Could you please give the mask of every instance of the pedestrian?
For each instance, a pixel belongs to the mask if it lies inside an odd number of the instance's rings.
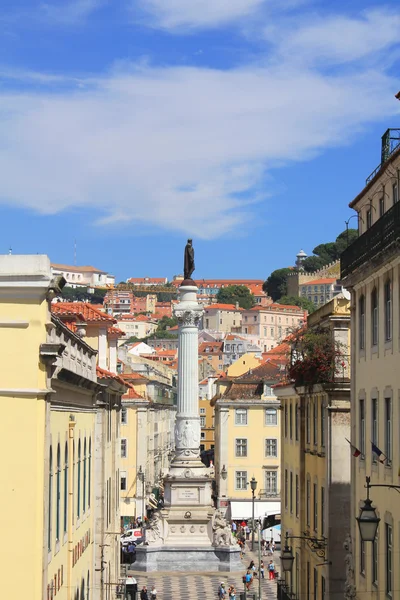
[[[143,587],[140,594],[140,600],[149,600],[148,595],[147,588],[148,587],[144,586]]]
[[[274,540],[271,545],[271,547],[272,555],[275,551],[275,545]]]
[[[226,598],[226,591],[224,582],[221,582],[218,591],[218,598],[222,600]]]
[[[251,585],[253,581],[253,577],[250,570],[248,570],[245,576],[245,581],[246,589],[249,590]]]
[[[135,561],[136,547],[135,545],[132,541],[128,543],[127,552],[129,559],[129,564],[132,565]]]
[[[245,528],[243,529],[245,529],[246,539],[248,541],[250,537],[250,529],[248,525],[246,524]]]
[[[236,590],[234,586],[232,585],[231,585],[228,590],[228,592],[229,600],[236,600]]]
[[[153,585],[150,592],[150,600],[156,600],[157,596],[157,591],[154,585]]]
[[[275,578],[275,568],[274,564],[272,560],[271,559],[268,565],[269,577],[270,581],[271,580]]]
[[[234,536],[236,536],[237,528],[236,522],[234,520],[232,523],[232,531]]]
[[[270,549],[270,545],[269,541],[265,541],[263,556],[267,556],[267,553],[268,555]]]
[[[260,566],[260,573],[263,580],[264,578],[264,563],[261,559]]]

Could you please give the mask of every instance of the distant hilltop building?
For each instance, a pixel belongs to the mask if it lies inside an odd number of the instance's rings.
[[[297,269],[299,270],[303,270],[304,269],[303,264],[304,260],[306,259],[308,255],[302,250],[302,248],[296,256],[296,260],[295,264]]]
[[[339,284],[340,276],[340,261],[335,261],[312,273],[307,273],[302,270],[291,273],[287,279],[287,295],[294,296],[304,297],[311,301],[316,307],[321,306],[343,291],[343,287]],[[301,250],[297,256],[296,266],[303,261],[307,255]]]
[[[265,306],[273,301],[267,296],[263,290],[263,286],[264,280],[252,279],[197,279],[195,282],[198,288],[198,295],[204,299],[208,298],[209,301],[215,300],[216,296],[220,290],[229,286],[238,285],[247,287],[254,296],[256,304],[259,304]],[[182,276],[178,275],[173,278],[172,284],[178,288],[182,281]]]
[[[130,278],[126,280],[126,283],[137,286],[164,286],[168,283],[168,279],[165,277],[159,277],[155,278],[147,277],[142,277],[138,278]]]
[[[91,266],[80,266],[51,263],[52,276],[63,276],[67,283],[66,285],[70,287],[111,287],[115,285],[115,277],[112,275],[104,271]]]

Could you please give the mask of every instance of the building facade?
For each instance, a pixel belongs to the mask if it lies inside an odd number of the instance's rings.
[[[289,576],[287,590],[293,599],[324,600],[342,600],[346,578],[346,554],[343,545],[348,535],[350,523],[350,450],[346,440],[350,435],[350,373],[348,356],[350,345],[350,302],[343,297],[338,297],[315,312],[308,319],[308,328],[315,331],[315,336],[320,331],[327,332],[334,346],[340,349],[340,358],[336,359],[334,375],[325,383],[304,382],[297,380],[280,384],[273,389],[282,406],[281,439],[282,540],[287,534],[295,558],[292,571]],[[296,345],[291,356],[296,357]]]
[[[204,314],[202,320],[202,329],[218,332],[225,332],[240,331],[241,321],[241,314],[242,310],[238,305],[230,304],[225,304],[215,303],[217,304],[206,306],[204,309]]]
[[[83,267],[52,263],[51,268],[53,276],[62,276],[66,281],[66,285],[72,287],[111,287],[115,285],[115,276],[91,266],[81,266]]]
[[[398,425],[400,421],[399,404],[400,386],[399,363],[400,341],[400,256],[399,247],[400,217],[399,189],[400,149],[391,147],[392,132],[388,130],[382,138],[382,162],[367,180],[365,187],[349,205],[357,211],[360,237],[346,249],[341,258],[342,282],[351,291],[353,340],[352,347],[352,386],[351,441],[359,450],[360,456],[352,462],[352,505],[351,522],[352,554],[354,569],[354,584],[357,596],[380,600],[397,597],[400,584],[400,565],[396,552],[400,542],[400,504],[396,493],[387,489],[384,485],[399,485],[400,462]],[[361,541],[356,521],[361,501],[366,497],[365,482],[367,476],[371,478],[371,483],[383,486],[371,489],[371,498],[381,520],[375,541],[371,543]],[[379,458],[372,450],[372,443],[383,452]]]
[[[267,352],[276,346],[294,330],[304,324],[306,318],[307,312],[296,306],[289,306],[274,303],[266,307],[255,306],[251,309],[242,311],[242,334],[244,334],[255,337],[263,352]]]
[[[249,485],[250,479],[254,476],[258,483],[256,492],[255,513],[256,517],[280,513],[280,404],[271,387],[279,381],[280,371],[276,366],[266,363],[228,382],[221,382],[223,391],[219,392],[219,386],[217,381],[217,393],[210,403],[215,409],[215,457],[216,491],[218,505],[232,519],[249,519],[252,514],[252,497]]]

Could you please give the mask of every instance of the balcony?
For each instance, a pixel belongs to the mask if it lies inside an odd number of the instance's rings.
[[[277,599],[280,600],[296,600],[297,596],[292,592],[291,592],[289,587],[284,580],[278,580],[277,583]]]
[[[280,492],[277,490],[265,489],[261,489],[258,494],[260,499],[267,499],[271,498],[275,499],[280,498]]]
[[[400,203],[396,203],[375,223],[362,235],[349,246],[341,255],[341,278],[343,279],[351,275],[357,269],[368,263],[377,257],[377,255],[386,250],[400,240]]]

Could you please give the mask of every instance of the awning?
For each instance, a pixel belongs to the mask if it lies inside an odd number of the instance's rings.
[[[246,520],[252,518],[252,501],[230,501],[230,518],[233,520],[245,519]],[[280,514],[281,508],[281,502],[259,501],[255,501],[254,506],[254,515],[256,519],[275,514]]]

